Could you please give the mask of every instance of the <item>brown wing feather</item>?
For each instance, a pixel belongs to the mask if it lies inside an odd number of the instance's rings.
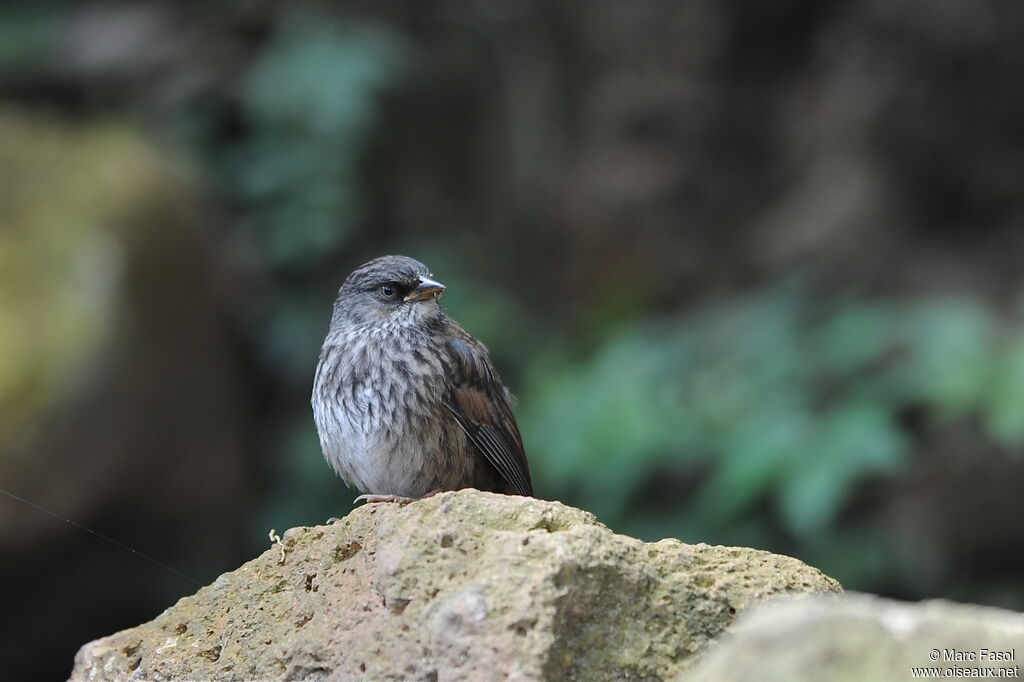
[[[445,405],[482,455],[512,487],[517,495],[532,496],[532,484],[522,440],[508,402],[506,391],[489,359],[486,348],[461,327],[457,327],[447,345],[452,369],[448,396]]]

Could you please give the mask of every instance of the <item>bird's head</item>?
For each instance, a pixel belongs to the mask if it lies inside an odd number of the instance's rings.
[[[407,256],[383,256],[368,262],[353,271],[342,285],[335,303],[331,324],[332,329],[369,326],[378,327],[397,325],[413,325],[443,314],[437,302],[446,287],[432,278],[428,269],[423,263]]]

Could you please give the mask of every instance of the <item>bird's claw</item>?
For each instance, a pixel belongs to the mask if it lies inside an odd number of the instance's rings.
[[[396,503],[402,505],[406,505],[416,500],[414,498],[385,494],[363,494],[354,499],[353,504],[357,504],[361,501],[368,503],[376,503],[387,502]]]

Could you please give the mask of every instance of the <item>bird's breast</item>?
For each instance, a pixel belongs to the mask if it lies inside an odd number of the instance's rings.
[[[346,482],[364,491],[383,492],[402,487],[404,480],[419,473],[432,448],[430,443],[421,442],[423,434],[430,432],[429,425],[444,416],[442,401],[445,388],[441,361],[414,338],[403,338],[393,334],[360,334],[326,340],[315,380],[314,416],[325,458]]]

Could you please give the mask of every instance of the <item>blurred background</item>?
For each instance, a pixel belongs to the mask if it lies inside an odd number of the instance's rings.
[[[650,539],[747,545],[799,557],[855,589],[911,600],[937,596],[1024,610],[1024,4],[991,0],[820,1],[610,0],[289,3],[237,0],[211,3],[7,2],[0,6],[0,488],[167,564],[164,568],[25,503],[0,494],[0,659],[10,680],[62,680],[82,643],[143,621],[269,546],[267,532],[344,515],[354,497],[322,461],[308,403],[313,371],[336,289],[350,269],[377,255],[396,252],[420,258],[450,287],[443,301],[450,313],[486,342],[513,391],[538,495],[588,509],[616,531]]]

